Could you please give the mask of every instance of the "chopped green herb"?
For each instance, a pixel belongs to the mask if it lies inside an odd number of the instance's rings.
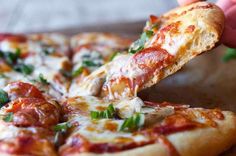
[[[102,65],[98,64],[97,64],[90,60],[83,60],[83,65],[89,67],[97,67]]]
[[[0,73],[0,78],[10,78],[3,73]]]
[[[43,51],[45,55],[49,55],[54,53],[55,51],[56,50],[52,47],[46,47],[42,49],[44,50]]]
[[[72,77],[76,77],[82,73],[84,68],[85,67],[81,66],[79,68],[72,72]]]
[[[65,123],[60,123],[56,125],[53,127],[54,131],[58,132],[61,131],[65,131],[72,126],[67,122],[63,122]]]
[[[9,103],[9,98],[7,92],[3,91],[5,90],[0,89],[0,108],[6,104],[8,101]]]
[[[46,80],[48,79],[45,79],[42,73],[40,73],[38,79],[39,82],[43,84],[48,85],[50,83]]]
[[[98,112],[100,111],[91,111],[90,114],[91,118],[94,119],[110,118],[114,118],[115,114],[115,109],[111,103],[107,108],[106,110],[102,111]]]
[[[132,53],[133,54],[138,52],[142,50],[144,47],[145,42],[151,37],[152,37],[154,33],[152,32],[154,31],[148,30],[144,32],[141,34],[141,35],[140,39],[136,40],[131,46],[129,49],[129,53]]]
[[[60,72],[62,75],[68,78],[71,78],[72,77],[72,73],[69,71],[62,69],[61,68]]]
[[[224,56],[223,57],[223,61],[226,62],[227,62],[233,59],[236,59],[236,49],[230,48],[228,48]]]
[[[110,58],[109,60],[111,61],[120,53],[118,52],[114,52]]]
[[[15,70],[24,74],[25,75],[29,75],[33,72],[34,68],[34,66],[30,65],[25,65],[27,64],[19,63],[21,64],[17,64],[14,66],[14,70]]]
[[[126,119],[125,120],[121,126],[120,131],[131,131],[136,130],[143,126],[144,124],[144,114],[137,113],[135,114],[131,117]]]
[[[11,65],[15,63],[16,63],[16,62],[18,58],[18,54],[10,52],[6,52],[5,54],[4,52],[4,56],[7,63]]]
[[[12,122],[13,120],[13,113],[11,112],[9,113],[5,116],[4,116],[3,120],[6,122]]]

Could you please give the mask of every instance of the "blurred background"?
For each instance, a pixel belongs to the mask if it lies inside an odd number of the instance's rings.
[[[90,27],[90,29],[99,26],[108,25],[112,23],[118,23],[122,24],[132,22],[130,23],[135,23],[146,20],[150,14],[154,14],[158,15],[168,10],[177,6],[176,0],[0,0],[0,32],[34,32],[53,31],[73,29]],[[214,3],[214,0],[210,1]]]

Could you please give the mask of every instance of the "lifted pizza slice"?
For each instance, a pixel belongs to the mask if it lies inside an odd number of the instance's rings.
[[[103,66],[96,71],[95,71],[83,81],[77,91],[77,95],[91,95],[100,96],[109,99],[119,99],[119,98],[136,96],[137,92],[155,84],[164,78],[176,72],[185,64],[193,58],[198,55],[213,48],[220,39],[224,26],[224,15],[221,9],[213,4],[205,2],[200,2],[175,9],[167,13],[160,17],[151,16],[145,27],[140,39],[132,44],[129,50],[129,54],[126,54],[118,56],[111,62]]]

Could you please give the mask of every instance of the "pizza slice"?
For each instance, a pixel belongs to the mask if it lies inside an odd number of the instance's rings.
[[[68,137],[63,145],[59,149],[59,155],[63,156],[108,155],[141,155],[150,156],[148,155],[173,156],[195,156],[204,155],[215,156],[221,153],[236,143],[236,117],[232,112],[224,111],[217,109],[213,109],[191,108],[187,105],[172,104],[167,102],[161,103],[146,102],[137,97],[120,101],[106,101],[102,99],[90,96],[80,97],[69,98],[63,105],[64,117],[67,122],[63,123],[67,126],[67,133]]]
[[[224,26],[224,15],[221,9],[213,4],[205,2],[200,2],[175,9],[167,13],[160,17],[151,16],[145,27],[140,39],[134,42],[130,47],[129,54],[119,55],[111,62],[103,66],[94,72],[84,80],[78,88],[77,93],[79,95],[91,95],[100,96],[109,99],[116,99],[135,96],[139,91],[155,84],[162,79],[176,72],[186,63],[196,56],[213,48],[220,39]]]
[[[9,84],[4,88],[0,90],[0,133],[0,155],[32,155],[41,156],[48,155],[57,156],[56,152],[54,140],[56,134],[52,127],[58,124],[60,116],[61,111],[60,106],[56,103],[51,102],[47,101],[43,94],[34,86],[30,84],[21,82],[14,82]]]
[[[68,40],[64,36],[57,34],[42,34],[24,35],[4,34],[0,34],[0,72],[1,76],[0,81],[1,88],[11,82],[18,81],[26,82],[34,84],[46,92],[50,95],[55,98],[60,97],[59,94],[65,94],[68,90],[69,84],[69,78],[67,78],[68,73],[70,73],[71,68],[70,59],[69,61],[70,53],[69,49]]]
[[[76,91],[78,87],[78,86],[83,80],[86,77],[92,72],[98,68],[106,63],[111,61],[115,56],[120,54],[121,53],[127,52],[128,48],[132,41],[124,37],[122,37],[118,35],[107,33],[98,33],[92,32],[94,33],[81,33],[76,35],[71,38],[71,45],[73,53],[72,63],[73,63],[72,77],[73,77],[72,83],[70,87],[69,96],[75,96],[77,92]]]

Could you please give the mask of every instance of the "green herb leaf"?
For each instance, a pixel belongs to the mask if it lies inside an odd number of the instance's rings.
[[[34,66],[30,65],[25,65],[27,64],[19,63],[21,64],[17,64],[14,66],[14,70],[15,70],[24,74],[25,75],[29,75],[33,72],[34,68]]]
[[[0,73],[0,78],[10,78],[3,73]]]
[[[236,59],[236,49],[230,48],[228,48],[224,56],[223,57],[223,61],[226,62],[227,62],[233,59]]]
[[[114,118],[115,114],[115,109],[111,103],[107,108],[106,110],[102,111],[98,112],[100,111],[91,111],[90,114],[91,118],[94,119],[110,118]]]
[[[4,106],[8,101],[9,103],[9,98],[7,92],[3,91],[5,90],[0,89],[0,108]]]
[[[97,64],[90,60],[83,60],[83,65],[87,67],[97,67],[101,66],[101,64]]]
[[[55,51],[56,50],[52,47],[46,47],[42,49],[44,50],[43,51],[45,55],[49,55],[54,53]]]
[[[133,43],[129,49],[129,53],[132,53],[133,54],[138,52],[142,50],[144,47],[145,42],[151,37],[153,36],[154,32],[150,30],[146,30],[148,31],[143,32],[141,35],[140,39],[139,39]]]
[[[56,125],[53,127],[54,131],[58,132],[61,131],[65,131],[72,126],[67,122],[63,122],[65,123],[60,123]]]
[[[120,53],[118,52],[114,52],[110,58],[109,60],[111,61]]]
[[[49,83],[46,78],[45,79],[42,73],[40,73],[38,79],[39,82],[43,84],[48,85]]]
[[[137,113],[135,114],[131,117],[126,119],[125,120],[121,126],[120,131],[131,131],[136,130],[143,126],[144,124],[144,114]]]
[[[62,69],[61,68],[60,72],[62,75],[68,78],[71,78],[72,77],[72,73],[69,71]]]
[[[91,118],[93,119],[97,119],[101,116],[98,116],[101,114],[97,111],[91,111],[90,114]]]
[[[76,77],[82,73],[84,68],[85,67],[81,66],[79,68],[72,72],[72,77]]]
[[[13,113],[11,112],[7,114],[3,119],[5,122],[12,122],[13,120]]]

